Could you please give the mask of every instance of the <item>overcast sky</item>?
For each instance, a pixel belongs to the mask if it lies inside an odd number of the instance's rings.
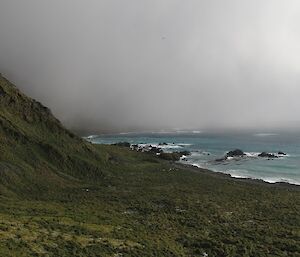
[[[0,72],[17,85],[24,92],[49,106],[55,115],[68,127],[93,131],[121,131],[163,129],[253,128],[269,130],[279,127],[300,127],[300,0],[283,1],[279,0],[42,0],[0,0]]]

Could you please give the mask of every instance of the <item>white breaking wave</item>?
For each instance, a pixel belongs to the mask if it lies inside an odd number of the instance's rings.
[[[294,185],[300,185],[300,181],[295,179],[279,177],[265,177],[257,176],[250,174],[249,173],[247,170],[238,170],[232,169],[225,171],[220,170],[212,168],[213,167],[207,167],[205,166],[207,165],[198,163],[192,162],[188,162],[187,164],[191,165],[198,168],[207,169],[211,170],[213,172],[218,172],[222,173],[227,174],[234,178],[247,179],[252,179],[261,180],[268,183],[286,183]]]
[[[297,185],[300,185],[300,181],[294,180],[294,179],[278,177],[262,177],[249,174],[246,170],[230,170],[226,171],[218,171],[227,174],[234,178],[254,179],[261,180],[270,183],[285,183]]]
[[[183,147],[177,144],[171,144],[163,145],[159,145],[159,143],[154,143],[156,144],[151,144],[152,146],[163,149],[178,149]]]
[[[250,179],[251,177],[243,175],[237,174],[225,173],[228,174],[232,177],[235,178],[237,178]]]
[[[249,157],[259,157],[257,156],[261,153],[259,152],[245,152],[246,156]]]
[[[269,183],[287,183],[296,185],[300,185],[300,181],[294,180],[295,179],[285,178],[280,178],[276,177],[278,178],[265,178],[261,179]]]
[[[177,144],[173,144],[161,145],[158,143],[149,143],[145,144],[137,144],[140,149],[150,150],[151,147],[155,147],[163,150],[166,151],[170,150],[171,151],[172,149],[175,150],[183,148],[183,147]]]
[[[259,157],[259,154],[261,154],[261,152],[245,152],[246,156],[246,157],[255,158]],[[277,157],[290,157],[290,155],[285,153],[286,154],[280,154],[277,152],[270,152],[270,154],[272,154]],[[228,157],[227,159],[229,159]]]
[[[249,176],[251,175],[247,175],[244,173],[249,173],[245,170],[241,170],[229,169],[231,170],[223,171],[219,171],[226,174],[228,174],[232,177],[237,178],[256,178],[254,177]]]
[[[192,144],[188,143],[179,143],[176,145],[183,146],[192,146]]]
[[[85,139],[89,139],[90,140],[98,137],[98,135],[90,135],[86,137],[82,137]]]

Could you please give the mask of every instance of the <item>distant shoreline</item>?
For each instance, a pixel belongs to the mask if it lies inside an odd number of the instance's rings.
[[[291,190],[300,191],[300,185],[287,183],[288,182],[278,182],[272,183],[265,181],[261,179],[247,178],[239,178],[233,177],[229,174],[202,168],[194,166],[190,164],[181,163],[177,162],[174,162],[173,166],[183,168],[192,172],[202,173],[219,179],[223,179],[228,180],[241,182],[253,185],[256,185],[265,186]]]

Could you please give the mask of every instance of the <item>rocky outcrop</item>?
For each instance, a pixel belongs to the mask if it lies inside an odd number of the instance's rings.
[[[263,152],[259,154],[258,157],[269,158],[277,158],[279,157],[275,155],[270,153],[264,152]]]
[[[221,158],[216,159],[215,161],[217,162],[221,162],[232,159],[233,158],[238,160],[238,159],[243,157],[247,157],[247,156],[242,150],[238,149],[235,150],[227,152],[225,156]],[[266,152],[262,152],[256,156],[251,155],[249,158],[266,158],[270,159],[279,158],[287,155],[286,154],[286,153],[280,151],[276,154]],[[238,157],[239,158],[234,158],[234,157]]]
[[[165,142],[161,143],[159,143],[159,146],[165,146],[169,145]]]
[[[226,157],[241,157],[246,155],[243,151],[239,149],[234,149],[236,150],[230,151],[226,154]]]
[[[281,151],[280,152],[279,150],[278,155],[282,155],[286,156],[287,154]]]
[[[246,155],[243,151],[239,149],[237,149],[227,152],[225,156],[221,158],[216,159],[215,161],[218,162],[222,162],[228,160],[229,157],[244,157]]]

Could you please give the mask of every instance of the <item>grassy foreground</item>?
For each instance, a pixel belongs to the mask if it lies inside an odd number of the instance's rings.
[[[52,115],[50,111],[39,103],[25,96],[6,80],[0,77],[0,256],[143,256],[300,256],[300,191],[291,187],[270,187],[263,183],[253,184],[220,176],[183,167],[148,154],[134,152],[118,146],[92,145],[82,140],[65,129]]]
[[[107,146],[99,146],[101,151],[117,153],[122,156],[130,157],[130,161],[116,166],[116,170],[102,181],[75,185],[51,192],[47,195],[35,195],[24,197],[7,198],[3,197],[0,201],[0,256],[207,256],[268,256],[300,256],[299,233],[300,222],[299,211],[300,204],[298,191],[255,185],[213,177],[209,175],[182,170],[164,163],[141,159],[137,154]]]

